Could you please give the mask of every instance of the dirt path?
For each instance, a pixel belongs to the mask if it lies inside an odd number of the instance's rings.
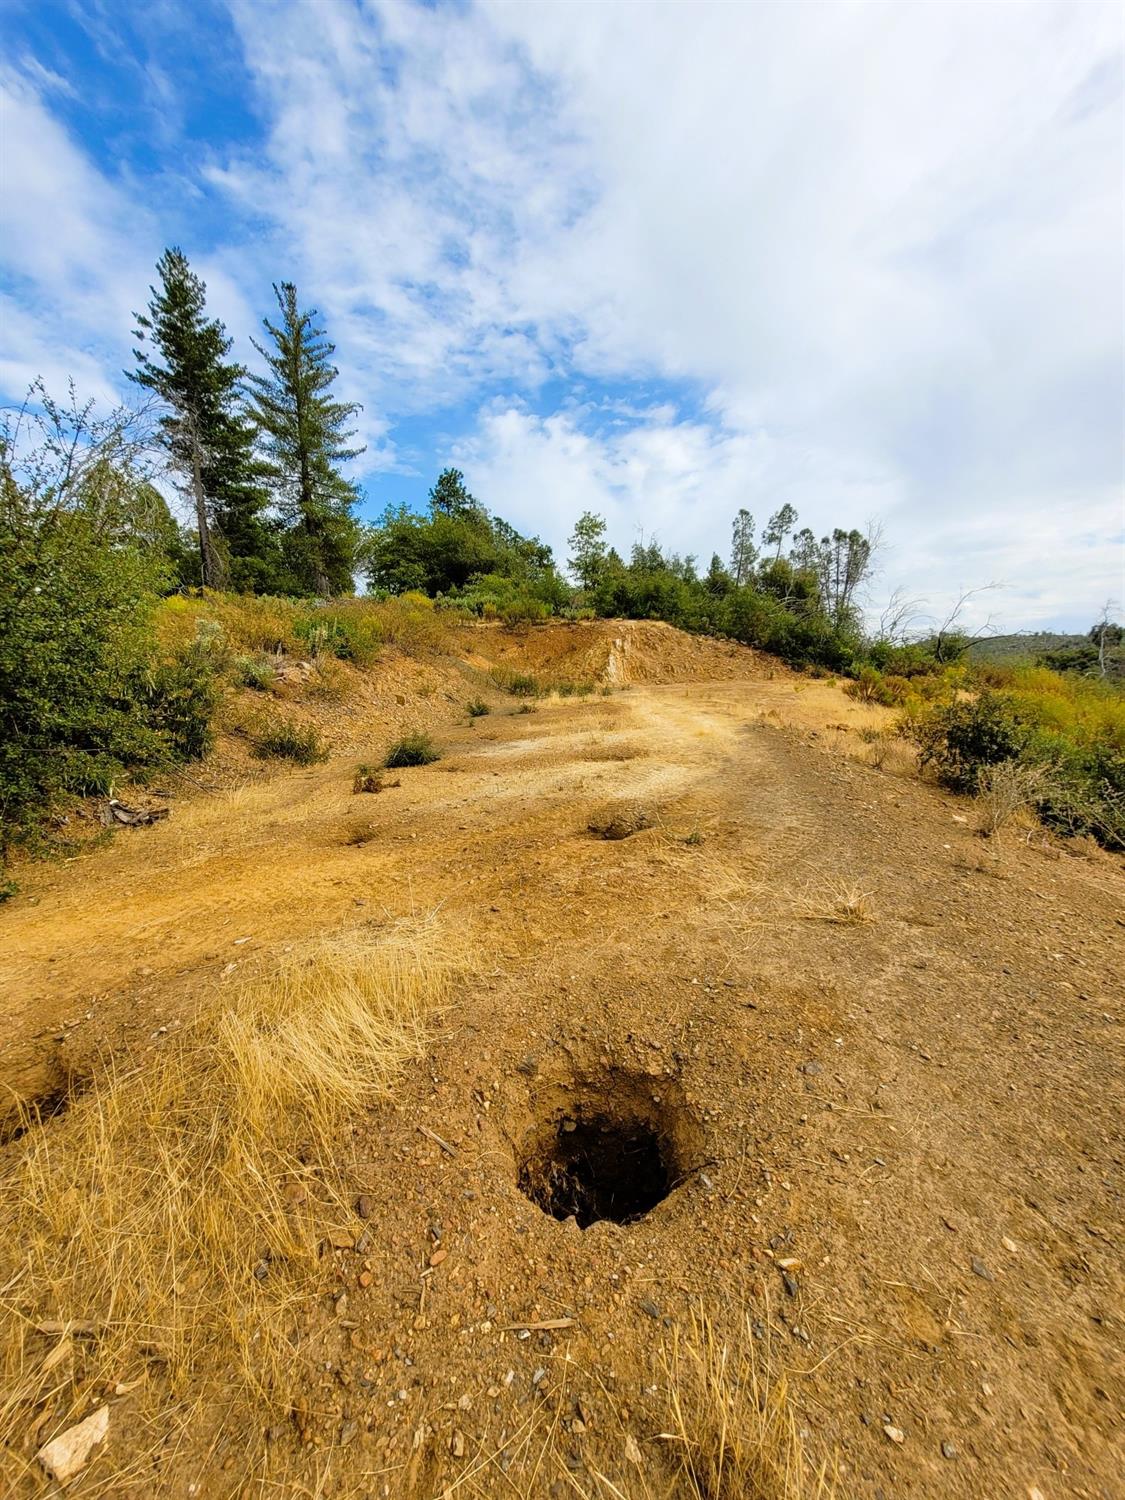
[[[633,1494],[661,1465],[660,1346],[701,1301],[722,1326],[748,1308],[792,1376],[811,1451],[837,1457],[843,1496],[1110,1497],[1120,1471],[1121,1363],[1121,864],[1052,856],[1013,839],[998,861],[971,832],[963,803],[828,752],[788,680],[658,686],[490,717],[448,734],[446,758],[374,797],[350,795],[350,761],[182,806],[166,824],[125,836],[73,868],[42,871],[3,923],[7,1031],[0,1076],[20,1092],[43,1090],[107,1045],[160,1046],[153,1032],[186,1016],[202,986],[232,978],[248,956],[324,931],[438,910],[478,959],[427,1065],[408,1080],[398,1107],[356,1123],[356,1189],[368,1195],[373,1277],[363,1290],[341,1256],[353,1330],[345,1332],[331,1304],[299,1310],[292,1337],[310,1366],[307,1492],[343,1495],[362,1467],[370,1495],[436,1495],[465,1475],[454,1434],[478,1457],[463,1494],[592,1495]],[[529,1201],[560,1123],[622,1112],[660,1135],[676,1187],[636,1224],[560,1222]],[[199,1495],[238,1494],[261,1435],[225,1435]],[[620,842],[592,838],[586,826],[607,804],[641,804],[655,825]],[[523,1438],[550,1411],[558,1470]],[[847,886],[873,919],[828,921]],[[419,1289],[435,1226],[447,1256]],[[521,1339],[504,1324],[574,1321]]]

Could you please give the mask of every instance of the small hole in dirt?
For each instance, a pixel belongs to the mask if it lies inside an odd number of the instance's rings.
[[[72,1084],[63,1084],[21,1102],[0,1120],[0,1147],[19,1140],[31,1130],[42,1126],[67,1112],[73,1100],[83,1089]]]
[[[562,1221],[574,1217],[582,1230],[601,1219],[627,1225],[643,1217],[669,1194],[675,1182],[665,1143],[650,1123],[643,1120],[615,1120],[602,1113],[560,1120],[554,1135],[523,1163],[518,1178],[520,1189],[545,1212]]]

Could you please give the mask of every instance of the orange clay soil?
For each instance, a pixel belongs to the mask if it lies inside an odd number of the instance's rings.
[[[384,927],[431,910],[468,945],[472,958],[425,1062],[406,1071],[395,1101],[358,1116],[348,1148],[362,1252],[334,1248],[331,1294],[292,1309],[290,1338],[306,1369],[304,1397],[249,1431],[209,1418],[139,1466],[128,1393],[110,1397],[111,1430],[71,1494],[626,1497],[657,1494],[670,1465],[662,1350],[699,1307],[727,1330],[746,1312],[788,1379],[807,1451],[835,1466],[837,1496],[1106,1497],[1120,1492],[1122,1383],[1121,1044],[1122,864],[1113,858],[1075,859],[1041,837],[1007,831],[998,850],[973,835],[973,807],[921,783],[903,766],[869,767],[856,731],[882,714],[743,651],[655,626],[615,624],[465,633],[462,660],[374,668],[446,684],[419,703],[400,685],[387,712],[334,734],[348,754],[213,794],[178,794],[166,823],[128,830],[71,864],[24,868],[21,896],[0,915],[4,1020],[0,1084],[44,1100],[124,1047],[143,1060],[211,988],[236,980],[242,966],[319,933]],[[437,729],[445,758],[371,797],[350,794],[357,745],[377,755],[394,728],[451,713],[491,663],[630,687],[609,697],[541,701],[531,714],[492,688],[490,716]],[[620,840],[590,834],[592,820],[642,810],[651,825]],[[47,1493],[30,1448],[9,1451],[17,1494]],[[574,1192],[575,1161],[601,1146],[603,1158],[589,1193]],[[583,1219],[648,1206],[634,1223]],[[66,1114],[30,1129],[66,1130]]]

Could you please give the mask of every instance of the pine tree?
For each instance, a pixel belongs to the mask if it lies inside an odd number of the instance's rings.
[[[253,454],[253,431],[245,419],[239,392],[245,369],[227,360],[232,344],[221,321],[205,317],[205,283],[193,273],[181,249],[167,248],[157,264],[160,288],[152,287],[147,314],[136,314],[138,344],[152,346],[152,353],[142,346],[134,351],[138,368],[128,378],[157,394],[168,409],[160,419],[164,442],[192,500],[198,530],[203,584],[217,589],[232,580],[251,587],[268,567],[269,533],[260,515],[267,501]]]
[[[732,527],[731,572],[738,587],[748,583],[758,554],[758,550],[753,540],[755,527],[754,517],[744,507],[738,511]]]
[[[453,517],[480,516],[484,512],[479,503],[465,486],[463,473],[455,468],[447,468],[440,473],[436,482],[429,492],[429,500],[432,514],[440,513]]]
[[[785,503],[769,519],[763,538],[766,545],[776,546],[775,560],[780,559],[782,547],[785,539],[796,525],[798,514],[792,505]]]
[[[340,473],[338,466],[365,450],[346,446],[353,432],[345,426],[361,407],[332,399],[331,388],[338,372],[330,362],[335,347],[316,324],[316,310],[300,311],[294,284],[287,281],[273,288],[281,313],[280,326],[263,319],[274,348],[254,344],[269,366],[270,374],[250,377],[250,407],[260,430],[268,474],[280,514],[288,529],[282,543],[297,584],[323,597],[352,590],[359,528],[351,512],[359,497],[357,487]]]

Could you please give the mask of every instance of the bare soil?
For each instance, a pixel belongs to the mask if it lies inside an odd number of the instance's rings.
[[[112,1403],[111,1435],[71,1494],[636,1496],[667,1461],[659,1347],[701,1305],[722,1324],[748,1308],[790,1379],[809,1452],[835,1465],[840,1496],[1116,1497],[1122,1468],[1122,861],[1074,858],[1045,838],[1008,831],[999,846],[974,836],[971,806],[920,783],[903,761],[868,767],[856,730],[884,715],[743,651],[653,626],[597,625],[467,634],[457,662],[390,662],[370,674],[388,711],[342,714],[330,762],[209,792],[180,787],[167,822],[130,830],[70,864],[26,868],[21,896],[3,912],[1,1084],[23,1099],[53,1100],[124,1047],[143,1057],[248,960],[318,933],[388,924],[432,909],[463,930],[475,960],[425,1064],[406,1076],[398,1099],[355,1120],[353,1169],[361,1252],[336,1248],[338,1296],[294,1309],[292,1341],[308,1371],[306,1402],[260,1431],[211,1430],[123,1481],[132,1456],[128,1394]],[[614,686],[613,696],[541,701],[531,714],[494,689],[487,718],[449,717],[495,662]],[[423,720],[436,726],[445,756],[375,795],[351,794],[356,754]],[[640,808],[648,826],[604,840],[589,825]],[[862,896],[862,920],[841,920],[842,891]],[[531,1437],[545,1422],[553,1434],[550,1464]],[[38,1492],[26,1469],[18,1493]]]

